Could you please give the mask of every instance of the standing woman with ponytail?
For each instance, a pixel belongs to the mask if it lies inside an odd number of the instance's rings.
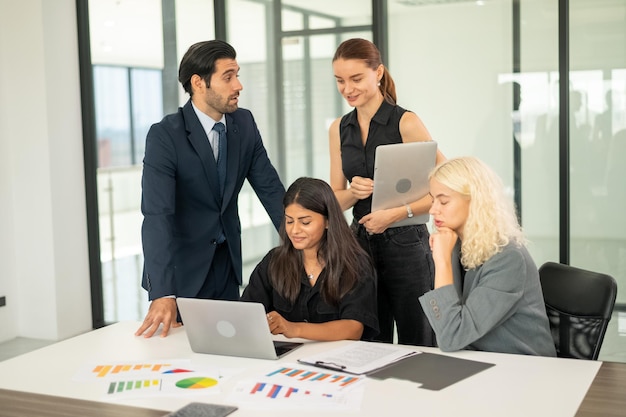
[[[370,255],[377,271],[378,281],[378,311],[380,332],[377,340],[389,343],[393,342],[395,322],[399,343],[434,347],[435,341],[432,329],[417,298],[433,288],[434,268],[429,243],[429,233],[425,224],[395,227],[389,227],[394,223],[409,216],[428,213],[432,201],[428,195],[405,206],[371,212],[371,202],[375,152],[378,145],[433,140],[417,114],[406,110],[396,104],[395,83],[381,61],[379,49],[369,40],[355,38],[344,41],[338,48],[333,58],[333,69],[339,91],[354,110],[333,122],[329,130],[330,153],[330,184],[343,210],[353,209],[353,219],[352,228],[360,244]],[[446,159],[438,152],[437,163]]]

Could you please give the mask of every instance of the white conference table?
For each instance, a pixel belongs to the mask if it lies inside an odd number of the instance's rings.
[[[327,417],[353,415],[364,416],[509,416],[574,416],[603,362],[537,357],[469,351],[443,353],[435,348],[417,348],[422,351],[495,364],[494,366],[438,391],[422,389],[416,384],[408,381],[366,379],[360,411],[322,411]],[[281,363],[294,363],[299,358],[350,342],[310,342],[277,361],[197,354],[190,350],[184,327],[173,329],[167,338],[153,337],[148,339],[133,336],[141,322],[121,322],[59,342],[0,363],[0,389],[47,395],[80,400],[104,401],[100,384],[74,381],[77,371],[87,363],[111,361],[152,361],[162,359],[188,359],[207,366],[245,369],[242,373],[226,380],[218,394],[179,397],[171,396],[117,399],[114,404],[170,411],[174,411],[193,401],[217,404],[229,404],[227,397],[239,379],[256,375],[262,369]],[[245,405],[230,415],[235,417],[294,416],[294,410],[273,410],[249,408]],[[299,410],[298,416],[319,416],[320,410]]]

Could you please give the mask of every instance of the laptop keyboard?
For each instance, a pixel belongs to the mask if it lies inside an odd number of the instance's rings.
[[[292,342],[278,341],[274,341],[274,346],[277,356],[281,357],[280,356],[288,352],[301,345],[301,343]]]

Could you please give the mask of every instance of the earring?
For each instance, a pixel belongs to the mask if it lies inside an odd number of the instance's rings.
[[[378,85],[380,87],[381,84],[380,81],[377,83],[377,87]]]

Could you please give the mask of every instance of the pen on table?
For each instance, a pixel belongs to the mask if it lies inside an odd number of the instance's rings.
[[[346,369],[346,366],[338,364],[332,362],[316,361],[314,365],[321,368],[332,370],[339,370],[341,371]]]

